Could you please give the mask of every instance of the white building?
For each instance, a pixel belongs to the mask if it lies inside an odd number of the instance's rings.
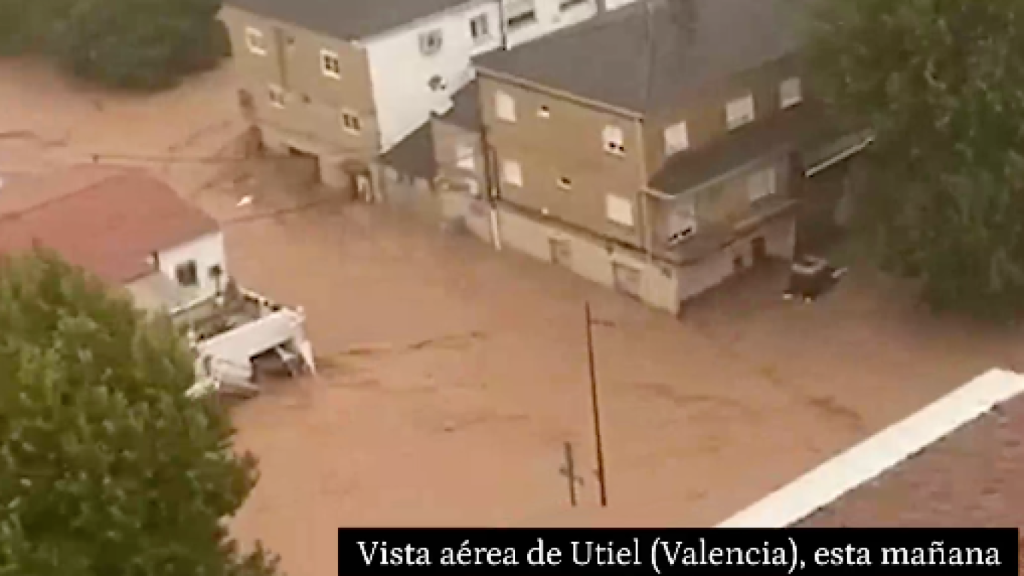
[[[242,384],[253,376],[251,361],[263,353],[279,350],[282,358],[299,359],[312,368],[312,349],[304,335],[302,311],[283,308],[235,286],[229,279],[223,234],[215,220],[178,196],[173,189],[142,171],[86,164],[43,176],[7,176],[0,189],[0,257],[16,255],[40,248],[54,252],[70,264],[89,272],[115,290],[123,290],[140,309],[166,313],[176,322],[192,329],[196,336],[193,344],[201,377],[217,380],[218,374],[202,373],[207,364],[222,372],[229,366],[236,383]]]
[[[604,10],[616,9],[634,0],[230,0],[221,15],[230,30],[240,82],[247,94],[247,111],[263,134],[264,145],[273,150],[302,152],[319,158],[322,168],[348,158],[366,158],[385,153],[428,121],[432,113],[443,113],[452,106],[452,96],[475,77],[472,58],[497,49],[510,49],[584,21]],[[337,179],[324,174],[324,181],[332,183]]]

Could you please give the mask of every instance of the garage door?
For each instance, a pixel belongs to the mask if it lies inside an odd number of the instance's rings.
[[[621,263],[615,262],[613,268],[614,283],[617,290],[633,297],[639,298],[641,294],[642,273],[639,269]]]

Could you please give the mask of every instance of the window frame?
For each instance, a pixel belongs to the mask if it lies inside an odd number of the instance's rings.
[[[572,10],[588,4],[590,4],[590,0],[561,0],[559,4],[559,11],[564,12]]]
[[[340,121],[343,131],[353,135],[360,135],[362,132],[362,124],[361,117],[355,112],[351,110],[345,109],[340,112]],[[349,120],[353,120],[355,122],[350,122]]]
[[[516,160],[507,159],[503,159],[501,166],[501,178],[503,183],[520,188],[524,186],[524,180],[522,166],[520,162]],[[510,167],[515,167],[512,171],[516,177],[514,179],[510,177]]]
[[[476,157],[477,151],[474,145],[466,143],[457,143],[455,149],[456,167],[463,170],[472,171],[476,171]]]
[[[747,194],[748,199],[751,204],[755,204],[766,199],[773,197],[778,193],[778,172],[775,166],[766,166],[753,171],[747,174],[746,178]],[[767,181],[767,186],[761,191],[762,185]],[[756,180],[765,177],[764,181]],[[755,189],[759,191],[756,195],[754,192]]]
[[[625,130],[618,126],[609,124],[604,127],[602,131],[602,141],[604,152],[618,156],[623,156],[626,154],[625,139]]]
[[[245,31],[245,43],[250,53],[260,56],[267,56],[267,49],[265,43],[265,37],[262,30],[251,26],[246,26]],[[258,39],[258,41],[254,41],[254,39]]]
[[[690,143],[688,126],[687,121],[683,120],[665,128],[663,132],[663,137],[666,156],[668,156],[690,149]],[[681,138],[678,137],[681,132]]]
[[[175,280],[180,286],[188,288],[200,287],[198,264],[195,260],[187,260],[176,264],[174,270],[174,276]],[[187,271],[187,275],[182,273]]]
[[[802,79],[798,76],[794,76],[786,79],[779,83],[779,93],[780,109],[784,110],[795,107],[803,102],[803,92]]]
[[[629,199],[613,193],[605,193],[605,217],[609,223],[629,229],[634,229],[636,225],[635,203]],[[617,204],[618,208],[624,208],[628,206],[628,223],[620,220],[613,216],[614,211],[613,209]]]
[[[320,50],[320,67],[322,75],[339,81],[342,78],[340,58],[338,53],[325,48]],[[337,71],[331,69],[328,63],[333,61],[336,65]]]
[[[267,89],[268,91],[268,99],[272,107],[279,109],[285,109],[287,106],[287,93],[282,86],[275,84],[269,84]]]
[[[746,95],[730,100],[726,103],[725,108],[726,124],[727,130],[732,131],[752,123],[756,120],[756,103],[753,93],[747,93]],[[737,115],[733,114],[736,106],[742,106],[744,113]]]
[[[477,44],[489,40],[492,36],[489,13],[481,13],[472,17],[469,22],[471,39]],[[482,28],[482,32],[478,32],[478,28]]]
[[[443,47],[444,43],[443,29],[439,28],[434,28],[420,33],[418,37],[420,53],[425,56],[432,56],[440,53]],[[436,44],[431,41],[436,38]]]
[[[517,122],[516,101],[512,95],[500,90],[496,90],[494,99],[495,111],[495,116],[501,121],[513,123]],[[507,115],[502,113],[504,109],[508,114]],[[507,107],[503,106],[503,102],[507,104]]]

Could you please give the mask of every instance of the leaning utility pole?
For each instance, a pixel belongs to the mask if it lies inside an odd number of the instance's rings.
[[[590,391],[592,403],[592,410],[597,466],[597,472],[599,488],[600,503],[602,507],[607,507],[607,497],[604,455],[600,419],[599,404],[596,373],[592,329],[593,324],[589,302],[585,306],[586,334],[590,383]]]

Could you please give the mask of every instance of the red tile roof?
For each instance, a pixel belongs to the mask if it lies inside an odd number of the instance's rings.
[[[218,230],[216,221],[178,196],[172,188],[142,171],[98,166],[81,166],[47,176],[7,178],[0,190],[0,257],[30,250],[34,244],[54,250],[71,263],[87,270],[108,281],[120,284],[136,279],[152,271],[148,257],[157,252],[172,248]]]

